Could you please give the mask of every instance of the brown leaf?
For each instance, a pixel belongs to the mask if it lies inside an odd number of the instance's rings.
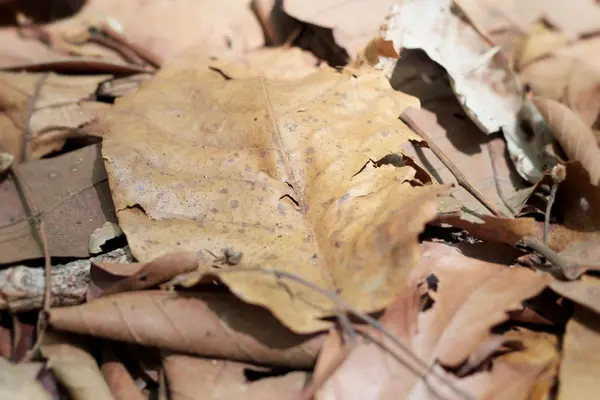
[[[444,189],[439,186],[420,186],[414,179],[416,170],[409,166],[395,166],[395,155],[409,139],[419,139],[396,117],[417,99],[392,91],[382,75],[369,71],[351,73],[324,69],[298,81],[272,81],[262,78],[224,79],[222,75],[201,65],[197,59],[185,58],[165,69],[134,96],[121,98],[107,122],[107,135],[102,146],[120,224],[137,259],[146,261],[166,252],[207,250],[218,255],[227,247],[243,253],[240,267],[255,266],[279,269],[301,277],[322,288],[337,291],[342,299],[365,311],[373,311],[385,307],[416,261],[417,234],[435,213],[435,196]],[[273,276],[251,272],[224,273],[219,276],[242,300],[265,306],[296,332],[309,333],[331,325],[320,318],[332,314],[334,305],[312,289],[289,280],[283,282]],[[228,68],[225,75],[235,77]]]
[[[549,123],[552,128],[557,139],[564,150],[570,161],[579,161],[589,174],[593,185],[600,185],[600,148],[597,143],[595,136],[591,129],[574,112],[564,105],[554,100],[539,97],[533,99],[534,104],[537,106],[545,120]]]
[[[133,380],[127,369],[110,348],[105,348],[103,355],[103,359],[101,367],[101,372],[108,385],[115,400],[142,400],[148,397],[144,396]]]
[[[570,45],[554,51],[551,56],[542,58],[536,62],[530,64],[520,72],[520,79],[531,86],[535,94],[561,102],[577,113],[588,127],[592,127],[598,119],[600,106],[600,93],[598,89],[600,82],[600,64],[595,56],[590,58],[589,54],[597,54],[600,50],[600,38],[592,37],[588,39],[580,40]]]
[[[279,323],[264,309],[246,304],[225,293],[188,293],[153,291],[118,294],[98,299],[80,306],[51,309],[50,324],[57,329],[145,345],[215,357],[259,363],[280,365],[295,368],[308,368],[313,365],[323,336],[302,336],[293,333]]]
[[[558,399],[592,399],[597,397],[598,391],[598,382],[597,378],[600,364],[598,359],[600,342],[598,315],[592,311],[581,307],[576,307],[574,317],[567,323],[563,347],[563,355],[560,370]]]
[[[586,306],[598,313],[600,313],[600,279],[590,275],[583,275],[579,280],[567,282],[559,281],[555,281],[550,284],[550,288],[559,294],[575,302]]]
[[[16,162],[21,162],[26,155],[29,159],[37,159],[53,151],[61,149],[66,139],[71,136],[83,135],[78,129],[101,117],[111,105],[93,101],[93,95],[99,83],[111,77],[106,75],[86,76],[63,76],[52,74],[30,73],[32,74],[0,72],[0,148],[14,155]]]
[[[26,186],[38,211],[44,219],[50,256],[63,257],[89,257],[88,238],[91,233],[108,221],[116,222],[99,146],[93,145],[50,159],[36,161],[16,166],[23,179],[21,183]],[[42,252],[22,203],[20,195],[13,179],[7,179],[0,183],[0,204],[2,204],[0,216],[0,263],[10,263],[26,259],[41,258]]]
[[[86,29],[90,22],[109,18],[121,26],[127,39],[145,48],[166,59],[187,50],[200,49],[208,54],[227,53],[236,55],[263,45],[264,40],[260,26],[250,8],[250,0],[233,0],[225,1],[205,0],[201,1],[187,0],[166,3],[161,0],[123,3],[117,0],[87,0],[82,9],[72,17],[42,27],[48,29],[56,42],[64,41],[64,36],[72,35]],[[59,60],[68,58],[60,48],[50,51],[41,43],[18,36],[13,28],[0,31],[1,65],[5,67],[30,61]],[[76,48],[81,55],[92,52],[102,54],[102,59],[111,60],[121,60],[114,51],[89,43]]]
[[[417,269],[434,274],[438,279],[434,302],[431,308],[414,317],[414,300],[410,293],[415,290],[409,286],[384,315],[382,322],[407,345],[408,349],[429,366],[437,360],[444,365],[457,366],[477,350],[481,343],[487,342],[491,337],[490,328],[508,318],[506,311],[518,307],[521,301],[539,293],[550,279],[525,268],[510,268],[504,264],[513,256],[497,246],[483,245],[464,245],[453,247],[442,243],[422,243],[423,257]],[[427,393],[426,389],[417,384],[419,375],[427,372],[407,356],[407,351],[401,350],[377,333],[372,333],[373,337],[378,338],[388,350],[369,341],[356,346],[342,366],[326,384],[322,392],[323,398],[399,398],[415,392]],[[450,393],[452,398],[458,396],[439,381],[438,377],[429,374],[427,379],[435,389]]]
[[[370,2],[344,1],[338,1],[328,0],[324,1],[310,0],[286,0],[283,4],[285,12],[299,20],[324,27],[333,29],[335,41],[345,48],[349,55],[353,58],[369,39],[378,33],[381,23],[389,10],[396,2],[392,0],[379,0]]]
[[[242,399],[255,400],[276,400],[297,399],[307,379],[307,374],[301,371],[291,372],[282,376],[267,377],[269,371],[246,364],[224,360],[214,360],[184,355],[170,355],[165,358],[164,365],[171,395],[173,400],[211,399],[226,400]],[[247,376],[252,372],[267,376],[253,382],[248,380]]]
[[[14,364],[0,356],[0,376],[2,377],[0,387],[0,398],[19,400],[48,400],[52,398],[44,389],[27,371],[22,368],[24,364]]]
[[[113,399],[109,388],[106,383],[94,358],[82,344],[76,342],[72,336],[63,335],[47,332],[42,343],[41,351],[44,357],[48,359],[49,366],[69,393],[74,400],[100,399]]]
[[[103,295],[107,295],[121,292],[130,291],[141,290],[152,287],[169,280],[178,275],[198,269],[200,266],[200,260],[203,256],[193,252],[181,252],[167,254],[145,263],[136,263],[123,265],[106,263],[94,263],[94,267],[106,270],[118,271],[126,268],[126,278],[114,283],[103,289]],[[135,272],[131,270],[135,268]]]

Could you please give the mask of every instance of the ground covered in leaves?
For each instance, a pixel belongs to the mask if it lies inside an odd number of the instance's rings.
[[[363,1],[262,0],[36,1],[0,0],[0,377],[0,397],[15,399],[537,399],[596,399],[600,372],[600,144],[600,6],[597,1],[387,0]]]

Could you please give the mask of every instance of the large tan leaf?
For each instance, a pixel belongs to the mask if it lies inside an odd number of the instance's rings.
[[[282,325],[270,314],[261,308],[243,303],[228,293],[185,293],[158,291],[145,291],[118,294],[97,299],[83,305],[52,309],[50,313],[50,324],[56,329],[196,354],[242,361],[286,366],[293,368],[309,368],[314,364],[323,336],[303,336],[295,334]]]
[[[395,155],[407,141],[420,139],[397,119],[406,106],[416,105],[417,99],[393,91],[378,72],[339,72],[328,68],[297,81],[273,81],[258,77],[227,80],[195,58],[185,58],[165,69],[135,95],[119,99],[107,122],[103,152],[119,220],[135,256],[142,262],[168,252],[207,250],[219,257],[227,247],[243,252],[240,266],[273,268],[298,275],[322,288],[338,291],[341,298],[368,312],[385,307],[418,258],[416,238],[426,222],[435,215],[435,198],[441,186],[420,186],[414,179],[416,171],[410,166],[395,166],[401,159]],[[330,325],[318,318],[332,314],[333,305],[325,297],[304,286],[265,274],[223,271],[220,278],[242,299],[265,306],[296,332],[312,332]],[[224,66],[225,75],[235,76],[235,68]]]
[[[408,287],[387,310],[381,321],[403,341],[409,350],[429,366],[438,361],[444,365],[455,367],[476,351],[479,346],[492,338],[490,328],[508,318],[506,311],[519,306],[521,301],[538,293],[548,283],[548,278],[524,268],[510,268],[505,264],[511,254],[498,254],[500,247],[487,245],[463,245],[455,247],[440,243],[426,243],[422,246],[423,258],[417,268],[421,274],[433,273],[439,280],[432,296],[434,301],[431,308],[418,314],[414,308],[418,306],[411,292],[415,290],[415,284]],[[387,350],[368,340],[354,347],[349,357],[326,384],[321,392],[321,399],[350,398],[375,398],[382,399],[407,398],[410,393],[417,398],[427,398],[428,385],[422,386],[417,377],[425,372],[424,366],[419,366],[402,350],[381,337],[377,332],[372,334],[388,346]],[[524,360],[523,370],[531,373],[524,386],[515,388],[515,393],[527,393],[534,381],[550,360],[545,357],[541,364]],[[486,383],[451,381],[465,391],[487,391],[491,389],[489,382],[500,376],[488,377],[484,373],[481,377]],[[449,394],[449,398],[457,398],[457,393],[451,391],[435,376],[429,373],[427,381],[431,384],[432,394],[439,391]],[[499,373],[501,377],[507,372],[514,379],[518,372],[509,370]],[[326,342],[321,357],[331,351]]]
[[[12,153],[18,162],[26,156],[30,159],[37,159],[52,151],[61,149],[68,136],[84,135],[78,129],[102,117],[110,105],[93,101],[94,93],[99,83],[111,77],[106,75],[88,76],[64,76],[52,74],[32,73],[17,73],[1,72],[0,77],[0,149]]]
[[[184,355],[175,354],[165,357],[164,366],[171,396],[173,400],[200,400],[209,398],[213,400],[233,400],[242,398],[249,400],[288,400],[297,399],[307,379],[307,373],[300,371],[295,371],[281,376],[265,377],[254,382],[248,380],[247,376],[254,371],[258,374],[268,374],[269,370],[265,370],[246,364],[224,360],[214,360]]]
[[[600,372],[600,339],[598,319],[598,315],[593,312],[582,307],[577,307],[574,317],[568,322],[565,334],[563,356],[559,378],[560,379],[558,399],[594,399],[598,397],[599,383],[597,377]]]

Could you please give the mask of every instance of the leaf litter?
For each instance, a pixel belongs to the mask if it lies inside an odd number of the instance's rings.
[[[594,319],[600,307],[597,296],[598,200],[598,65],[594,57],[600,6],[581,0],[567,10],[560,3],[467,0],[379,1],[367,6],[350,2],[180,2],[168,5],[156,0],[125,5],[96,1],[55,9],[7,8],[16,24],[0,27],[4,71],[2,77],[2,201],[0,293],[3,369],[17,383],[7,387],[11,397],[68,398],[206,398],[477,398],[594,398],[598,339]]]

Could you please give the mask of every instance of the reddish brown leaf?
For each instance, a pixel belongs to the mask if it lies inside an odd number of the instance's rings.
[[[581,120],[581,118],[570,109],[557,101],[545,98],[534,98],[533,101],[540,111],[544,118],[550,125],[553,129],[555,135],[564,150],[570,161],[579,161],[589,174],[592,185],[598,185],[600,182],[600,148],[597,143],[595,136],[591,129]]]
[[[429,366],[437,360],[445,365],[457,366],[477,351],[480,346],[491,338],[490,328],[508,318],[506,310],[518,308],[520,301],[537,294],[547,283],[550,277],[539,275],[531,270],[523,268],[509,268],[505,263],[513,256],[502,247],[486,245],[465,245],[454,247],[439,243],[423,243],[422,248],[422,259],[417,269],[432,273],[439,279],[432,307],[414,318],[415,303],[411,294],[414,288],[407,287],[405,295],[399,297],[394,305],[387,310],[382,321],[392,332],[405,342],[410,351]],[[349,357],[326,385],[323,398],[331,398],[335,395],[344,398],[395,398],[407,396],[414,391],[423,395],[428,392],[417,384],[419,374],[426,373],[425,368],[417,364],[403,351],[382,338],[380,334],[373,333],[374,337],[379,338],[388,350],[367,341],[355,347]],[[451,391],[436,376],[428,375],[434,387],[456,397],[457,393]],[[332,351],[325,348],[323,354],[331,361]]]
[[[127,291],[141,290],[155,286],[168,280],[178,275],[198,269],[200,265],[200,261],[204,256],[198,253],[192,252],[179,252],[177,253],[172,253],[161,256],[150,262],[129,264],[93,263],[94,267],[114,271],[119,273],[119,270],[124,269],[126,278],[110,285],[103,290],[103,295],[107,295]],[[98,282],[94,282],[98,287]]]
[[[214,399],[225,400],[247,399],[252,400],[288,400],[297,399],[299,394],[308,378],[306,373],[298,371],[275,377],[265,377],[255,381],[249,381],[247,376],[253,372],[259,375],[268,375],[269,370],[242,363],[223,360],[214,360],[184,355],[170,355],[165,358],[164,365],[172,400]]]
[[[127,369],[110,348],[105,348],[103,355],[103,361],[101,367],[101,371],[108,385],[115,400],[142,400],[147,398],[136,385],[133,379]]]
[[[51,309],[50,324],[57,329],[145,345],[193,353],[211,357],[221,357],[236,360],[287,366],[295,368],[308,368],[314,364],[323,336],[304,336],[293,333],[279,323],[272,315],[262,308],[244,303],[227,293],[188,293],[153,291],[118,294],[98,299],[80,306]]]
[[[100,227],[107,221],[116,222],[99,146],[93,145],[71,152],[59,157],[31,162],[16,166],[24,180],[22,184],[26,186],[36,207],[44,218],[49,251],[52,257],[89,257],[88,237],[96,229]],[[7,179],[0,183],[0,230],[0,263],[10,263],[26,259],[41,258],[42,252],[31,225],[14,181]]]

